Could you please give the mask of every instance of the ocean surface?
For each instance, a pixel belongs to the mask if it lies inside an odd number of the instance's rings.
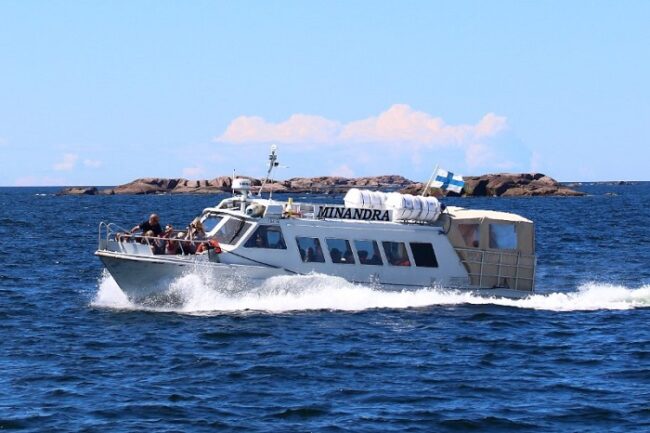
[[[447,204],[511,211],[535,220],[538,257],[537,294],[525,300],[485,299],[446,290],[423,289],[415,292],[387,293],[320,274],[272,279],[251,293],[223,292],[202,285],[200,276],[186,275],[169,288],[184,299],[181,305],[131,304],[93,255],[97,242],[97,225],[104,219],[130,228],[156,210],[163,222],[185,227],[204,207],[216,204],[221,197],[176,195],[146,196],[56,196],[53,188],[0,188],[0,429],[32,431],[194,431],[453,432],[462,431],[617,432],[650,432],[650,183],[630,185],[582,185],[588,196],[575,198],[460,198],[444,200]]]

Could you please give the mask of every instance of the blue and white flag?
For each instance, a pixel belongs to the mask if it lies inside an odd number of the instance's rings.
[[[453,173],[443,169],[438,169],[435,174],[430,186],[444,190],[452,191],[460,194],[464,185],[464,181],[461,175],[456,175]]]

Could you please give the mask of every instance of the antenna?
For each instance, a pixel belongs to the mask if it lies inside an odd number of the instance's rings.
[[[269,160],[267,173],[265,178],[258,192],[258,196],[261,197],[262,190],[266,183],[268,183],[271,178],[271,174],[274,168],[279,166],[279,162],[277,162],[278,155],[277,154],[277,149],[278,151],[277,145],[273,144],[271,147],[271,152],[269,155]],[[272,191],[271,189],[269,196],[270,199],[272,196]]]

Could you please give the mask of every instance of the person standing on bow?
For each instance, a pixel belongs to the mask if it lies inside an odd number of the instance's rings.
[[[142,231],[143,234],[149,231],[153,232],[154,236],[160,236],[163,231],[160,225],[160,220],[158,214],[152,213],[149,217],[149,219],[139,224],[132,228],[130,232],[134,233],[137,231]]]

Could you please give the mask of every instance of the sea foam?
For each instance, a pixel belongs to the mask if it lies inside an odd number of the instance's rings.
[[[293,311],[325,310],[358,311],[381,308],[397,309],[436,306],[444,306],[468,304],[477,305],[496,305],[527,309],[558,311],[622,310],[650,307],[650,284],[635,289],[620,285],[591,282],[583,284],[571,292],[538,293],[523,299],[514,299],[486,297],[451,289],[439,288],[427,288],[405,291],[387,291],[361,284],[355,284],[338,277],[316,274],[272,277],[258,286],[242,290],[240,282],[234,280],[217,282],[200,273],[190,273],[173,281],[165,294],[147,300],[141,303],[133,303],[121,290],[113,278],[105,271],[98,284],[99,288],[91,306],[116,309],[160,311],[187,313],[235,312],[248,310],[278,313]]]

